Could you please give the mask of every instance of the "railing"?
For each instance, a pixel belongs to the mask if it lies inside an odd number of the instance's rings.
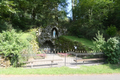
[[[91,64],[89,61],[101,60],[97,58],[103,58],[103,56],[100,56],[104,54],[101,52],[93,53],[95,52],[87,53],[89,52],[79,51],[80,52],[76,51],[77,52],[69,51],[70,52],[62,51],[63,52],[59,51],[46,51],[46,53],[44,54],[46,54],[45,58],[41,58],[30,60],[28,61],[32,63],[32,67],[41,67],[45,68],[46,66],[49,67],[55,67],[66,66],[70,66],[83,65],[83,64],[82,60],[80,61],[76,61],[79,59],[81,59],[85,58],[86,62],[86,63]],[[91,59],[90,60],[90,56],[93,56],[91,57],[95,59]],[[30,63],[29,65],[28,63],[29,67],[31,67]],[[93,57],[96,56],[98,57]],[[92,63],[94,63],[93,61]],[[89,60],[86,60],[87,59]]]

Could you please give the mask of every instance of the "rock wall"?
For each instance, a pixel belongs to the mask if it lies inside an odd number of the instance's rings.
[[[56,45],[55,44],[55,39],[59,38],[58,37],[66,34],[67,29],[63,29],[62,27],[58,27],[58,23],[57,25],[50,25],[45,28],[39,28],[38,35],[38,39],[41,46],[42,46],[47,42],[51,42],[50,45],[52,42],[53,45],[52,46]],[[55,31],[55,34],[54,33],[53,31]],[[53,36],[55,35],[55,37]]]

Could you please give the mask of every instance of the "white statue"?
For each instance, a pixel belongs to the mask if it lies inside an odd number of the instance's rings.
[[[53,38],[57,37],[56,36],[56,32],[57,31],[53,30]]]

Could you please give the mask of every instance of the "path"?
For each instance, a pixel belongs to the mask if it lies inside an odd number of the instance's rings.
[[[5,76],[1,76],[0,74],[0,80],[120,80],[120,74],[106,74],[102,75],[62,75],[64,76],[58,75],[60,76],[52,75],[34,75],[20,76],[9,76],[11,75]]]
[[[83,64],[83,62],[77,63],[78,64],[76,65],[76,62],[73,60],[77,57],[73,56],[75,57],[66,57],[66,60],[65,57],[61,57],[57,54],[46,54],[46,58],[44,59],[40,59],[43,60],[49,60],[60,59],[63,61],[55,61],[52,67],[56,67],[67,66],[71,68],[78,68],[76,66],[79,65],[90,65],[103,64],[101,63],[92,63],[88,62],[90,63],[86,62]],[[49,61],[43,61],[41,62],[35,62],[33,63],[34,67],[32,68],[46,68],[51,67],[51,62]],[[30,65],[32,64],[30,64],[25,65],[29,67],[26,68],[31,68],[31,66]],[[34,61],[36,59],[30,59],[32,60],[28,60],[30,61]],[[37,60],[39,60],[38,58]]]
[[[41,60],[54,60],[54,59],[61,59],[62,61],[56,61],[54,62],[56,65],[53,65],[53,67],[61,67],[61,66],[65,66],[65,57],[61,57],[56,54],[46,54],[46,58],[45,59],[41,59]],[[44,61],[44,62],[35,62],[33,64],[34,65],[34,68],[46,68],[46,67],[50,67],[51,63],[50,61]],[[68,64],[66,63],[69,67],[70,63],[74,63],[74,66],[76,66],[75,63],[73,60],[75,57],[68,57],[66,58],[66,62],[68,62]],[[31,59],[29,61],[35,61],[35,59]],[[30,64],[27,64],[28,67]],[[46,64],[49,64],[49,65],[46,65]],[[37,60],[39,60],[38,58]],[[37,65],[38,65],[38,66]],[[41,65],[41,66],[40,66]],[[43,66],[44,65],[44,66]],[[46,66],[45,65],[46,65]]]

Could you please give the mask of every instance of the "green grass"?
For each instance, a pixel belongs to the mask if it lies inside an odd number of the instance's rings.
[[[20,35],[20,39],[24,40],[26,43],[30,44],[31,41],[36,40],[35,36],[36,37],[37,36],[33,34],[35,34],[34,28],[32,32],[32,28],[31,31],[23,32],[17,34]]]
[[[107,74],[120,73],[120,65],[113,65],[107,64],[109,65],[101,65],[87,66],[80,66],[80,68],[74,69],[69,68],[67,67],[53,68],[47,68],[33,69],[19,68],[11,68],[13,67],[9,68],[5,68],[7,69],[3,68],[0,68],[0,74],[3,75],[37,75],[35,74],[42,75],[63,75],[78,74]]]
[[[92,41],[85,38],[80,38],[73,36],[62,36],[73,41],[81,42],[82,44],[88,47],[93,47],[93,42]]]
[[[35,39],[34,38],[34,36],[28,32],[29,33],[25,33],[23,32],[20,37],[22,40],[27,40],[27,38]]]

